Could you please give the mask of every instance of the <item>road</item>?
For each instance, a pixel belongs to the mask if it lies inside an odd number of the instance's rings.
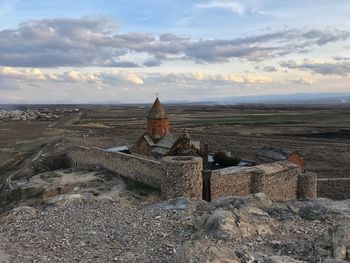
[[[83,111],[79,111],[81,112],[76,113],[71,116],[67,116],[61,119],[60,121],[52,123],[49,126],[48,124],[48,128],[59,128],[64,127],[66,128],[71,126],[74,122],[79,120],[83,113]]]
[[[32,163],[40,158],[44,153],[49,151],[54,144],[55,146],[61,142],[60,139],[58,142],[56,139],[56,141],[49,143],[43,147],[40,151],[32,155],[32,157],[27,158],[19,169],[15,172],[11,174],[6,178],[6,182],[8,183],[10,189],[14,189],[13,183],[12,180],[14,176],[15,176],[24,169],[29,167]]]

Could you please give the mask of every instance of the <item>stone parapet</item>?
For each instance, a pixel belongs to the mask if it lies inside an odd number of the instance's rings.
[[[202,199],[202,191],[203,187],[202,176],[203,163],[202,158],[197,157],[185,156],[169,156],[165,157],[161,160],[165,175],[161,179],[161,192],[163,197],[167,199],[182,196],[195,199]]]

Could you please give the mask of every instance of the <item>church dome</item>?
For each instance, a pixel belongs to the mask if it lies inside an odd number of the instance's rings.
[[[153,105],[148,114],[147,118],[150,119],[167,119],[168,117],[166,113],[165,109],[157,97]]]

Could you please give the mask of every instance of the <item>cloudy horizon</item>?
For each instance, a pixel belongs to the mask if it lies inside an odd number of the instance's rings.
[[[306,93],[339,93],[350,92],[350,22],[346,18],[350,11],[350,3],[338,0],[332,2],[311,0],[306,3],[299,0],[282,4],[275,0],[236,1],[230,0],[174,1],[151,0],[146,3],[139,1],[114,1],[108,0],[92,2],[88,1],[61,1],[55,4],[40,0],[26,2],[22,0],[0,0],[0,17],[3,22],[0,28],[0,103],[26,103],[72,101],[79,103],[106,101],[135,102],[151,102],[157,92],[163,100],[197,100],[214,97]]]

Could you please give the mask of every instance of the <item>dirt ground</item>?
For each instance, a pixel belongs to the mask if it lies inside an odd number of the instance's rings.
[[[186,129],[194,139],[199,139],[203,143],[207,142],[211,151],[226,150],[243,159],[255,159],[256,150],[264,146],[275,146],[296,149],[303,155],[307,163],[307,169],[318,174],[320,178],[335,177],[350,177],[350,107],[341,107],[325,105],[313,106],[300,105],[296,106],[257,105],[230,106],[178,105],[165,105],[170,119],[172,133],[177,134],[182,133]],[[44,145],[59,138],[63,138],[68,146],[73,145],[94,146],[103,148],[134,143],[144,131],[146,126],[146,115],[151,105],[112,106],[78,106],[82,110],[78,113],[66,113],[62,119],[55,121],[0,122],[0,173],[1,179],[18,167],[22,159],[39,151]]]

